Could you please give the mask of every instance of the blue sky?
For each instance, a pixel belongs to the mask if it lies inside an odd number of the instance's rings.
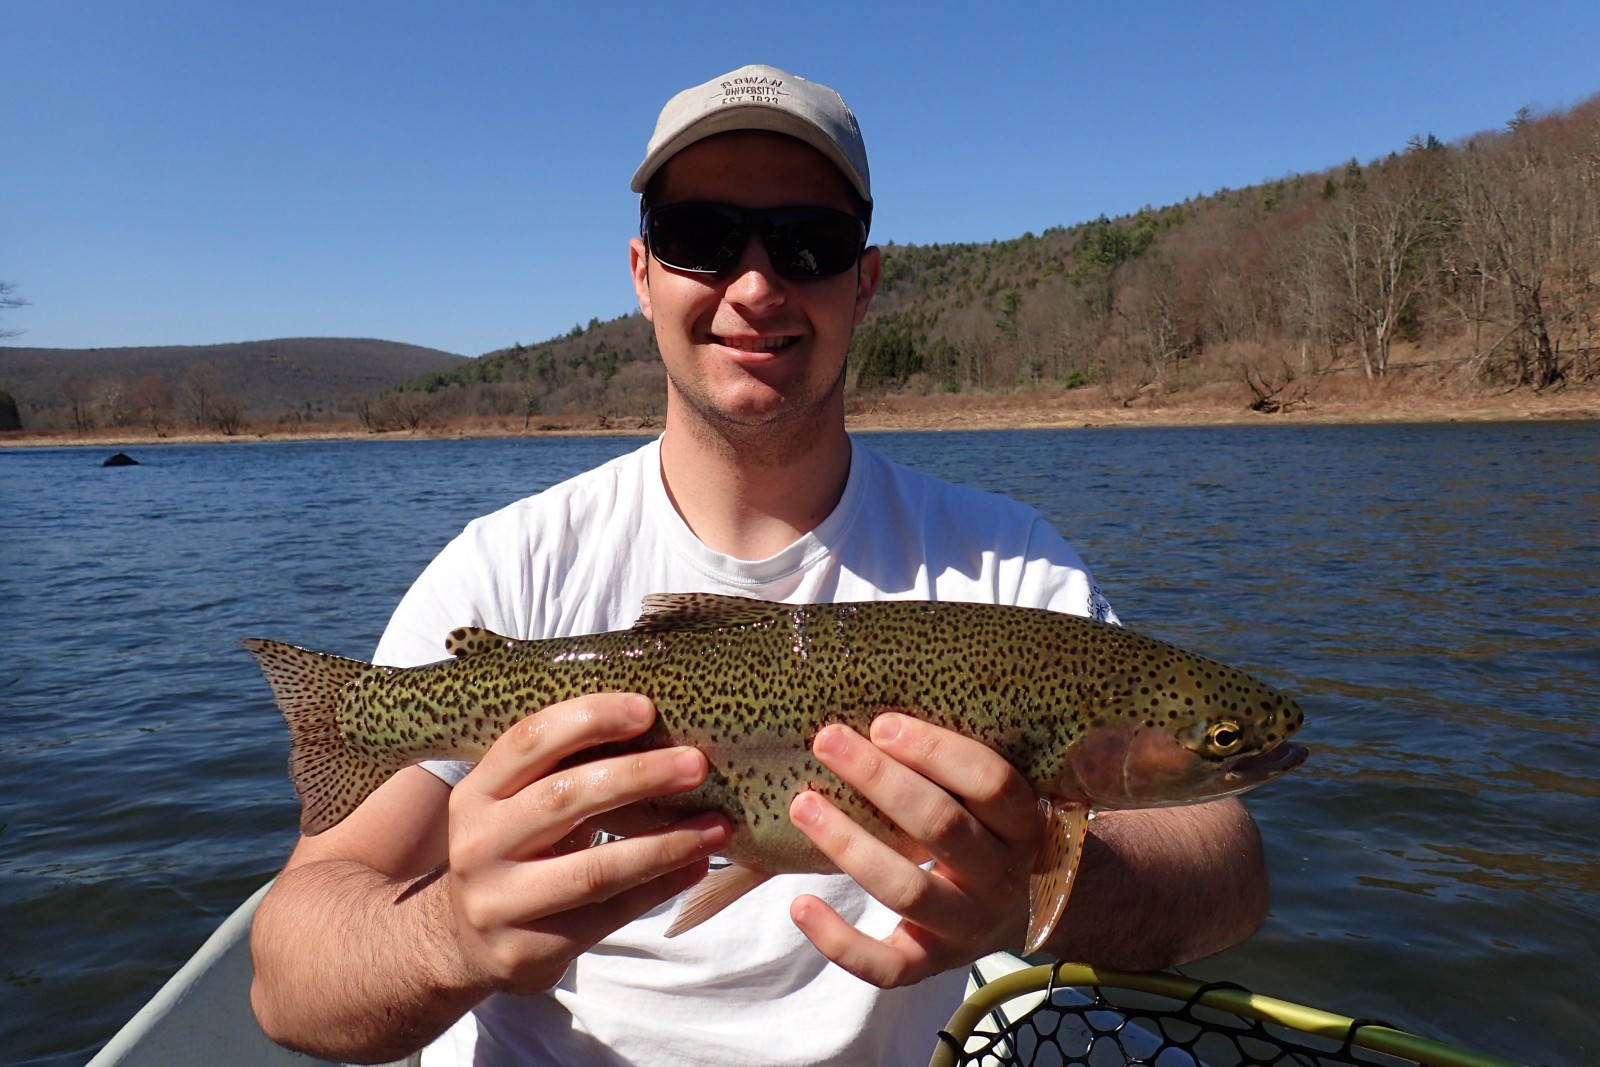
[[[1501,126],[1522,106],[1559,110],[1600,92],[1600,5],[1591,0],[1292,3],[1013,3],[962,7],[921,2],[643,5],[587,3],[163,0],[0,0],[0,273],[30,305],[8,313],[0,327],[25,331],[5,344],[56,347],[215,343],[290,336],[380,337],[474,355],[633,310],[625,253],[637,214],[627,183],[664,100],[676,91],[748,62],[768,62],[838,88],[859,115],[869,145],[876,198],[875,239],[917,243],[994,240],[1384,154],[1427,132],[1447,141]]]

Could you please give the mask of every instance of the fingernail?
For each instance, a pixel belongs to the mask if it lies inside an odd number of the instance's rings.
[[[874,741],[891,742],[900,735],[902,728],[902,721],[901,716],[895,713],[885,713],[878,716],[872,723],[871,733]]]
[[[700,776],[704,767],[704,758],[698,750],[689,749],[679,752],[673,759],[673,767],[680,777],[687,779],[694,779]]]
[[[821,806],[814,794],[806,792],[797,796],[791,805],[791,819],[796,825],[813,826],[820,822],[821,816]]]
[[[714,814],[706,817],[707,821],[698,828],[700,841],[704,846],[719,847],[726,843],[729,837],[729,826],[726,820]]]
[[[638,694],[634,694],[627,697],[625,704],[625,712],[630,722],[641,725],[650,721],[654,714],[653,704],[649,698]]]
[[[837,726],[827,726],[820,731],[814,740],[814,749],[817,754],[830,756],[842,753],[845,745],[845,739],[842,728]]]

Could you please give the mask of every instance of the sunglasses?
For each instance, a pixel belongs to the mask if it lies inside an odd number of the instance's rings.
[[[672,270],[709,275],[724,275],[736,266],[752,233],[759,234],[773,270],[786,279],[813,279],[845,273],[856,264],[866,244],[866,224],[850,213],[818,207],[799,206],[768,209],[748,209],[713,203],[678,203],[649,209],[641,220],[641,235],[653,257]]]

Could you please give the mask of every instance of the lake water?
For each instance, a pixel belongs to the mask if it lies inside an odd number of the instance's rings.
[[[927,471],[1033,502],[1078,546],[1126,624],[1251,670],[1302,698],[1311,761],[1248,798],[1267,839],[1276,891],[1271,919],[1255,940],[1186,970],[1527,1062],[1562,1066],[1600,1062],[1600,423],[1217,428],[872,435],[869,442]],[[239,637],[262,634],[365,658],[404,588],[467,520],[636,446],[637,439],[249,444],[134,448],[140,467],[100,468],[106,449],[0,450],[0,598],[8,625],[0,664],[0,1063],[81,1065],[197,946],[219,919],[276,870],[294,840],[298,808],[284,772],[285,730]]]

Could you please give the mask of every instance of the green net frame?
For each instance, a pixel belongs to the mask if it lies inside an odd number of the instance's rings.
[[[1510,1061],[1462,1050],[1368,1020],[1358,1020],[1256,994],[1232,984],[1208,984],[1173,974],[1116,972],[1075,963],[1031,967],[999,978],[975,991],[957,1010],[941,1034],[929,1067],[1312,1067],[1520,1067]]]

